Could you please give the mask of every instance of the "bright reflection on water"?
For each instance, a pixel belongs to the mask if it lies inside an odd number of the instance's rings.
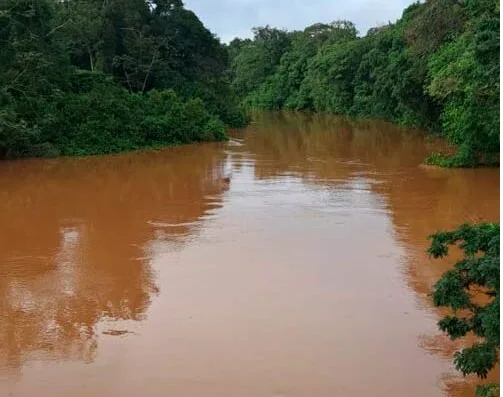
[[[474,380],[458,378],[451,365],[451,355],[461,344],[450,341],[435,329],[440,312],[431,307],[428,295],[434,282],[448,267],[449,261],[431,261],[426,257],[427,236],[436,230],[454,227],[463,221],[499,220],[499,174],[497,169],[443,170],[418,166],[426,154],[441,145],[421,133],[378,122],[352,122],[344,118],[287,114],[260,114],[246,131],[234,131],[229,143],[186,146],[159,151],[104,157],[0,162],[0,396],[166,396],[209,397],[242,396],[472,396]]]

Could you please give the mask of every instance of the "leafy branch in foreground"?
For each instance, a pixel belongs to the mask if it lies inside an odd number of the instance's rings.
[[[454,268],[446,272],[436,284],[433,293],[433,301],[436,306],[446,307],[452,309],[452,315],[448,315],[441,319],[438,324],[440,329],[445,332],[454,340],[465,336],[471,332],[479,339],[471,346],[463,349],[455,354],[454,361],[457,370],[461,371],[463,375],[474,374],[484,379],[496,364],[498,360],[500,340],[500,227],[499,223],[484,223],[475,225],[464,224],[452,231],[436,233],[430,237],[432,241],[428,253],[435,258],[447,257],[449,246],[458,246],[464,253],[463,258],[454,264]],[[499,386],[493,384],[478,387],[477,392],[478,396],[489,396],[499,394]]]

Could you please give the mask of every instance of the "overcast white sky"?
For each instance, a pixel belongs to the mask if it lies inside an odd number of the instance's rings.
[[[346,19],[353,22],[363,36],[370,27],[394,21],[400,17],[404,8],[415,1],[412,0],[183,0],[186,8],[193,10],[207,27],[214,33],[218,35],[223,42],[228,42],[235,37],[251,37],[251,28],[257,26],[264,26],[268,24],[274,27],[285,28],[289,30],[302,29],[314,23],[321,22],[326,23],[339,19]]]

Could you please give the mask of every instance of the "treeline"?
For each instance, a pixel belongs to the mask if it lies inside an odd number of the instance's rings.
[[[324,111],[360,117],[378,117],[394,121],[401,124],[417,126],[441,133],[459,149],[454,155],[448,156],[437,154],[430,157],[428,162],[446,166],[472,166],[486,162],[499,162],[499,8],[499,0],[428,0],[423,3],[416,3],[405,9],[401,18],[395,23],[370,29],[364,37],[360,37],[353,23],[346,21],[312,25],[301,31],[286,31],[268,27],[254,29],[254,39],[234,39],[229,46],[234,90],[249,109],[286,109]]]
[[[181,0],[1,0],[0,5],[0,157],[95,154],[112,152],[150,146],[226,139],[225,126],[244,126],[245,118],[231,87],[228,71],[228,51],[211,32],[206,29],[194,13],[185,9]]]

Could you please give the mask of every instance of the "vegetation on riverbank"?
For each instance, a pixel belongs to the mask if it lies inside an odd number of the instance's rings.
[[[269,27],[255,28],[253,40],[234,39],[229,46],[234,89],[248,108],[274,110],[285,109],[325,111],[357,117],[378,117],[394,121],[401,124],[422,127],[441,134],[460,149],[452,157],[438,154],[429,157],[427,164],[454,167],[475,166],[489,159],[499,161],[499,7],[499,2],[492,0],[429,0],[407,7],[398,22],[370,29],[364,37],[359,37],[353,22],[339,21],[328,24],[317,23],[303,30],[290,32]]]
[[[459,246],[464,254],[464,258],[455,263],[453,269],[445,273],[435,286],[433,294],[434,305],[448,307],[454,314],[446,316],[439,321],[439,327],[453,339],[461,338],[472,332],[477,337],[479,341],[455,354],[454,361],[457,369],[465,375],[470,374],[475,374],[482,378],[486,378],[488,373],[495,365],[498,359],[500,343],[500,226],[498,222],[473,225],[465,224],[452,231],[446,232],[440,232],[433,235],[429,252],[435,259],[448,255],[449,246]],[[491,384],[478,387],[477,394],[481,396],[494,396],[499,395],[499,385]]]
[[[246,119],[231,88],[227,74],[228,64],[227,50],[202,24],[194,13],[185,9],[180,0],[5,0],[0,7],[0,157],[75,155],[104,153],[153,146],[226,139],[225,126],[244,126]]]

